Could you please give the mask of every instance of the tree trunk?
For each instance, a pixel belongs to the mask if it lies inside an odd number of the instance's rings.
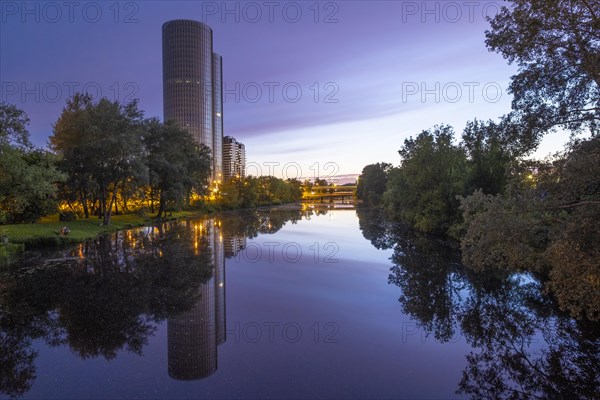
[[[87,201],[87,195],[85,191],[82,193],[81,200],[82,205],[84,212],[85,218],[88,219],[89,217],[89,211]]]
[[[164,212],[165,206],[165,201],[163,193],[161,189],[159,204],[159,209],[156,218],[161,218]]]
[[[107,211],[105,221],[105,225],[107,225],[110,223],[110,219],[112,214],[112,207],[115,202],[116,198],[116,184],[112,194],[110,202],[107,208]]]
[[[100,211],[102,218],[103,224],[106,225],[108,224],[108,219],[109,221],[108,215],[106,201],[106,189],[103,188],[101,191],[101,195],[99,200],[100,204]]]

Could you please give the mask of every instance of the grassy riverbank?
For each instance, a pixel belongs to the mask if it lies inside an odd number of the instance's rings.
[[[9,243],[16,244],[24,244],[26,248],[41,245],[57,245],[80,242],[94,238],[101,234],[110,232],[142,226],[150,225],[154,222],[153,218],[141,216],[136,214],[112,215],[110,225],[102,226],[98,218],[80,219],[73,221],[66,222],[58,220],[58,215],[53,215],[41,218],[40,222],[29,224],[24,224],[6,225],[0,226],[0,236],[7,236]],[[194,211],[182,211],[173,213],[168,219],[176,219],[207,214],[206,212]],[[70,229],[70,233],[66,235],[59,234],[60,230],[65,226]]]

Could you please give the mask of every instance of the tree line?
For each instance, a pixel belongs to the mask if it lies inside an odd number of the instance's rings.
[[[147,210],[160,218],[175,209],[202,207],[209,198],[214,206],[230,209],[288,202],[300,199],[299,182],[270,177],[248,177],[229,182],[211,182],[211,152],[208,147],[195,141],[193,136],[172,121],[162,122],[156,118],[145,118],[136,101],[125,104],[103,98],[95,102],[89,94],[76,93],[67,103],[53,127],[49,150],[36,149],[31,143],[26,127],[29,121],[27,115],[13,105],[0,102],[0,223],[34,222],[43,216],[54,213],[60,208],[62,218],[69,219],[78,215],[85,218],[97,217],[107,226],[113,213]]]
[[[390,217],[419,231],[451,237],[460,241],[463,262],[476,271],[493,270],[526,271],[540,276],[564,309],[576,317],[596,320],[600,319],[600,141],[598,134],[600,117],[600,8],[597,2],[580,1],[510,0],[511,5],[489,20],[492,28],[486,32],[486,44],[490,51],[496,51],[518,66],[518,73],[511,78],[510,91],[513,95],[512,110],[498,121],[468,121],[458,142],[453,127],[446,125],[438,125],[406,140],[399,151],[401,159],[399,166],[381,163],[365,166],[359,179],[357,194],[364,202],[383,208]],[[532,160],[528,157],[537,147],[544,135],[558,129],[569,132],[571,140],[564,150],[544,160]]]

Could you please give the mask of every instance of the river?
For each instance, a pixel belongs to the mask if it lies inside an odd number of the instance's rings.
[[[535,278],[524,274],[475,275],[461,264],[458,252],[447,243],[411,233],[385,220],[376,210],[304,205],[228,213],[124,231],[65,249],[30,252],[0,274],[0,397],[30,398],[404,398],[419,399],[535,397],[564,398],[595,398],[600,391],[600,344],[597,325],[575,321],[559,311]]]

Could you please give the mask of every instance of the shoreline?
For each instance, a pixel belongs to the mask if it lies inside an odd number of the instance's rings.
[[[24,251],[34,250],[41,247],[61,247],[92,240],[102,235],[135,228],[154,225],[158,223],[211,216],[216,214],[281,207],[300,206],[301,202],[267,205],[249,208],[243,208],[228,210],[205,210],[173,212],[169,218],[157,219],[146,216],[140,216],[133,213],[112,216],[110,225],[105,226],[100,225],[97,218],[79,219],[72,221],[58,221],[58,214],[44,217],[38,222],[29,224],[0,225],[0,238],[7,237],[8,243],[0,243],[0,247],[19,246]],[[63,227],[67,227],[70,231],[68,235],[58,233]]]

